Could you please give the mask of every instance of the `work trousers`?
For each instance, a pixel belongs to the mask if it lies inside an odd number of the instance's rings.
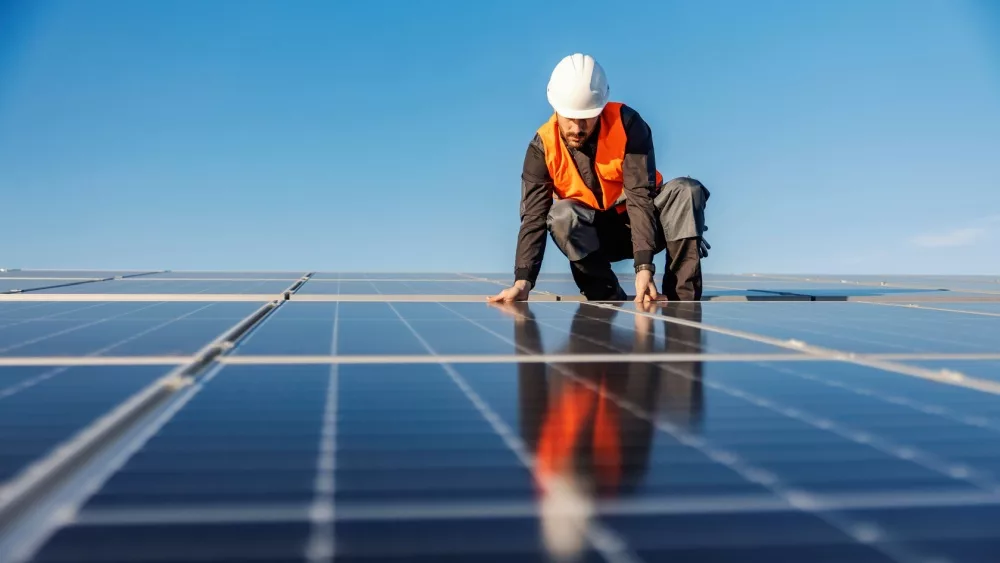
[[[633,258],[631,229],[627,212],[619,213],[615,210],[599,211],[574,200],[554,200],[547,218],[547,229],[555,244],[570,261],[573,277],[582,294],[589,300],[625,300],[626,296],[612,268],[612,263]],[[667,250],[662,282],[662,293],[667,299],[675,301],[700,301],[702,293],[701,257],[699,251],[700,238],[705,230],[704,211],[710,193],[700,181],[682,176],[666,182],[655,197],[656,243],[654,254]]]

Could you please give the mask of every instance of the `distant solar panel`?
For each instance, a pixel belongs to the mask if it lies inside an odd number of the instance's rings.
[[[469,280],[465,281],[424,281],[420,280],[408,281],[377,280],[367,281],[330,281],[310,280],[303,285],[300,291],[303,295],[318,294],[375,294],[398,295],[491,295],[497,293],[505,287],[501,284]]]
[[[103,279],[127,276],[139,276],[151,273],[150,271],[136,270],[42,270],[20,269],[0,269],[0,278],[66,279],[78,279],[82,278],[91,279]]]
[[[168,272],[151,276],[82,284],[86,293],[36,291],[0,296],[0,553],[10,562],[427,561],[710,561],[993,562],[1000,540],[994,517],[1000,514],[1000,348],[1000,296],[961,290],[959,279],[947,291],[784,277],[708,276],[705,295],[745,302],[638,304],[565,302],[580,296],[569,276],[543,274],[537,290],[546,300],[492,307],[483,300],[510,282],[508,274],[429,274]],[[811,297],[854,302],[806,302]]]
[[[154,273],[143,277],[147,279],[194,280],[221,280],[228,281],[251,280],[286,280],[290,283],[304,276],[307,272],[275,272],[271,271],[251,272],[202,271],[167,271]]]
[[[259,280],[253,281],[231,280],[224,281],[210,280],[193,280],[189,281],[169,280],[159,280],[143,278],[105,281],[39,290],[38,293],[106,294],[276,294],[289,287],[295,281],[277,280]]]

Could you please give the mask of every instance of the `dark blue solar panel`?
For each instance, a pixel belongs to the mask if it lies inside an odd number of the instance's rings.
[[[259,304],[251,302],[131,302],[75,303],[65,302],[33,307],[34,303],[0,303],[0,356],[145,355],[193,354],[257,308]]]
[[[0,367],[0,485],[93,421],[167,372],[171,367],[157,366],[134,366],[18,367]]]
[[[309,533],[309,524],[301,522],[261,524],[208,524],[164,526],[136,525],[73,527],[65,529],[52,539],[33,561],[55,563],[154,562],[215,563],[221,561],[252,561],[256,563],[293,563],[305,560],[302,556]]]
[[[476,302],[312,302],[291,300],[248,333],[233,352],[243,362],[253,355],[365,355],[342,364],[208,365],[205,386],[183,388],[178,396],[193,397],[132,451],[84,498],[82,511],[48,538],[34,561],[107,563],[111,561],[531,561],[574,560],[944,562],[994,561],[1000,542],[1000,496],[1000,403],[996,395],[842,361],[737,360],[692,362],[599,361],[591,354],[790,354],[796,349],[764,344],[754,335],[860,353],[996,353],[999,316],[853,303],[736,303],[670,304],[651,310],[669,319],[635,316],[633,303],[614,309],[578,303],[540,301],[500,308]],[[248,302],[0,302],[0,356],[191,354],[262,305]],[[171,368],[0,368],[0,467],[23,467]],[[506,283],[475,281],[455,274],[334,274],[304,284],[342,294],[493,294]],[[276,294],[298,278],[270,278],[287,273],[172,272],[166,276],[86,285],[141,288],[141,293],[233,291]],[[751,296],[769,291],[835,297],[901,294],[919,301],[948,292],[706,275],[706,296]],[[997,380],[997,362],[896,358],[896,364],[931,370],[948,368],[982,380]],[[436,355],[490,355],[447,366],[424,362]],[[936,303],[935,307],[993,313],[993,304]],[[577,293],[569,275],[541,275],[545,283]],[[50,387],[74,373],[84,386]],[[247,288],[278,283],[275,292]],[[399,355],[422,356],[412,365]],[[121,378],[145,369],[146,377]]]
[[[90,506],[113,506],[237,504],[306,503],[312,500],[323,412],[330,368],[240,366],[226,369],[210,382],[91,499]]]
[[[87,280],[69,279],[6,279],[0,278],[0,294],[10,292],[21,291],[39,288],[43,288],[57,286],[69,286],[70,284],[74,285]]]
[[[8,270],[4,271],[0,271],[0,279],[5,278],[47,278],[55,280],[64,280],[68,278],[76,278],[101,279],[112,278],[118,276],[134,276],[149,273],[149,271],[135,270]]]
[[[32,293],[43,294],[49,293],[96,294],[259,294],[278,294],[291,286],[294,281],[282,280],[244,281],[223,281],[201,280],[190,281],[176,280],[159,280],[143,277],[127,280],[117,280],[97,282],[64,287],[40,290]]]
[[[157,280],[274,280],[286,281],[288,285],[304,276],[306,272],[239,271],[172,271],[150,274],[142,279]]]
[[[263,323],[238,347],[237,354],[273,355],[294,354],[326,355],[332,352],[334,317],[338,318],[338,340],[336,352],[342,355],[392,355],[429,353],[414,331],[439,354],[513,354],[517,353],[550,354],[695,353],[785,353],[789,351],[769,345],[660,320],[637,317],[623,310],[611,310],[580,303],[520,303],[504,310],[482,303],[396,303],[366,302],[316,303],[290,301]],[[699,305],[674,304],[663,308],[688,321],[696,322],[701,314]]]
[[[422,280],[438,281],[440,280],[463,281],[469,281],[475,278],[455,273],[443,272],[439,273],[429,272],[414,273],[398,272],[392,273],[380,272],[376,273],[370,272],[315,272],[310,278],[314,280]]]
[[[365,281],[333,281],[311,280],[304,283],[297,293],[308,295],[322,295],[351,294],[374,295],[382,294],[389,295],[492,295],[504,289],[503,285],[488,282],[472,281],[401,281],[387,280]]]
[[[239,531],[275,539],[256,553],[264,560],[303,557],[315,530],[306,510],[315,498],[326,396],[336,396],[335,461],[329,468],[335,505],[332,533],[338,559],[411,557],[420,560],[549,560],[558,553],[598,559],[622,548],[647,560],[745,561],[766,555],[768,561],[890,561],[904,549],[922,562],[937,556],[976,561],[987,553],[999,531],[991,522],[999,507],[968,505],[966,498],[989,498],[990,457],[965,458],[956,446],[980,443],[983,457],[999,450],[981,430],[945,414],[961,405],[986,403],[981,393],[842,362],[710,363],[665,364],[594,362],[562,364],[353,365],[327,366],[226,366],[86,503],[77,525],[61,529],[42,550],[36,561],[103,560],[142,560],[174,553],[167,539],[198,541],[183,557],[251,558]],[[260,523],[160,524],[114,522],[114,511],[129,507],[148,515],[169,506],[195,518],[207,506],[253,510]],[[593,514],[548,512],[543,508],[557,502],[593,503]],[[268,509],[302,507],[301,517],[267,522]],[[619,543],[607,544],[582,535],[573,517]],[[897,396],[926,399],[929,410],[899,403]],[[550,477],[570,488],[542,487]],[[906,513],[892,507],[903,501],[913,506]],[[852,386],[868,381],[868,392]],[[85,524],[100,516],[104,524]]]
[[[32,291],[32,294],[200,294],[277,294],[290,287],[295,280],[228,281],[196,280],[192,281],[178,280],[158,280],[142,277],[133,279],[104,281]]]

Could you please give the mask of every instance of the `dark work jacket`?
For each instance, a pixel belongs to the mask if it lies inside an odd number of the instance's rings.
[[[633,254],[635,265],[651,263],[655,248],[655,220],[653,200],[656,190],[656,166],[651,129],[638,113],[624,104],[621,108],[622,122],[627,135],[626,152],[623,164],[623,188],[626,199],[626,208],[632,232]],[[520,212],[521,224],[518,235],[515,262],[515,280],[527,280],[534,285],[540,270],[546,245],[546,219],[553,200],[553,183],[545,162],[545,148],[537,132],[526,150],[522,171]],[[593,166],[598,131],[596,129],[581,149],[567,147],[585,184],[594,192],[597,201],[602,201],[601,187]],[[613,209],[603,213],[616,213]]]

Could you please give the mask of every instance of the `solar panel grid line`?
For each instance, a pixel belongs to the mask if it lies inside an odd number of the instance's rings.
[[[0,302],[8,301],[17,302],[158,302],[201,302],[208,301],[221,302],[225,301],[244,302],[262,302],[276,299],[279,295],[274,293],[260,294],[220,294],[194,293],[184,294],[180,293],[152,294],[109,293],[105,294],[92,293],[38,294],[22,293],[20,294],[0,294]]]
[[[341,293],[337,294],[325,293],[300,293],[292,296],[290,300],[304,302],[419,302],[483,302],[488,295],[482,294],[399,294],[377,293],[366,294],[360,293]],[[554,294],[547,294],[533,291],[528,301],[572,301],[573,299],[564,297]]]
[[[928,404],[903,397],[885,395],[877,391],[829,380],[818,376],[783,366],[765,366],[775,371],[798,378],[816,382],[826,386],[844,390],[862,397],[874,397],[887,403],[906,407],[921,413],[944,418],[954,422],[976,428],[982,428],[1000,434],[1000,420],[977,415],[967,415],[956,413],[943,406]]]
[[[210,303],[178,316],[135,333],[123,339],[87,354],[87,356],[98,356],[144,336],[171,325],[179,321],[192,316],[199,312],[207,309],[213,305]]]
[[[86,306],[50,314],[39,317],[30,317],[22,320],[0,325],[0,329],[4,329],[15,326],[21,325],[39,320],[46,320],[61,316],[99,307],[104,306],[106,303],[100,303]],[[29,307],[34,307],[43,306],[47,303],[39,303],[37,304],[29,305]]]
[[[823,431],[832,433],[858,444],[872,448],[903,461],[913,463],[952,479],[966,482],[990,493],[1000,494],[1000,485],[984,471],[939,458],[914,446],[896,444],[874,432],[849,428],[831,419],[814,416],[799,409],[780,405],[770,400],[723,383],[706,380],[701,384],[732,396],[745,400],[770,411],[796,420]],[[675,375],[689,379],[688,374],[665,364],[662,368]]]
[[[65,372],[70,367],[66,367],[58,367],[47,371],[34,377],[19,382],[6,388],[0,388],[0,401],[32,387],[61,373]]]
[[[479,396],[451,365],[441,363],[441,367],[472,403],[494,431],[525,467],[534,474],[534,461],[521,440]],[[635,554],[629,552],[623,541],[610,531],[596,523],[584,522],[579,532],[585,537],[587,542],[609,563],[631,563],[641,561]],[[413,335],[432,356],[437,356],[437,352],[399,311],[390,302],[389,306]]]
[[[802,361],[826,361],[822,358],[798,354],[704,354],[658,353],[596,354],[533,354],[529,356],[502,354],[442,354],[432,357],[424,355],[351,355],[339,356],[317,355],[249,355],[227,356],[218,360],[222,363],[236,365],[260,365],[264,364],[281,365],[312,364],[400,364],[437,363],[441,361],[449,363],[538,363],[561,362],[594,363],[619,362],[625,363],[668,362],[693,362]]]
[[[705,454],[708,458],[730,469],[749,482],[759,484],[787,503],[789,507],[814,515],[859,543],[868,545],[896,561],[905,563],[923,561],[918,555],[903,547],[874,542],[889,540],[880,534],[876,534],[863,523],[853,521],[835,513],[821,511],[811,493],[807,493],[787,486],[773,473],[749,463],[734,452],[712,446],[706,440],[692,435],[682,428],[668,421],[661,420],[651,415],[638,406],[598,387],[592,382],[584,380],[572,372],[557,364],[552,366],[556,371],[600,396],[605,397],[670,435],[681,443],[694,448]],[[514,341],[508,339],[513,345],[518,346]],[[495,333],[498,338],[506,338]],[[480,325],[485,331],[489,329]]]
[[[932,310],[946,312],[953,312],[991,317],[1000,317],[1000,313],[995,313],[983,311],[976,311],[959,309],[957,308],[928,306],[924,304],[908,304],[892,303],[869,301],[861,301],[864,303],[879,306],[885,306],[907,308],[916,308],[928,310]]]
[[[311,528],[305,555],[308,563],[320,563],[333,561],[336,551],[336,543],[334,521],[336,514],[335,496],[336,486],[336,461],[339,390],[339,369],[337,364],[331,364],[329,370],[329,379],[322,422],[321,436],[316,467],[315,487],[315,495],[310,512],[311,518]],[[336,355],[338,350],[340,309],[339,302],[334,311],[333,327],[330,347],[332,355]]]
[[[657,314],[638,311],[627,311],[631,314],[641,315],[704,330],[738,337],[822,357],[832,360],[843,361],[948,384],[970,388],[994,394],[1000,394],[1000,383],[917,367],[812,345],[795,340],[783,340],[755,334]],[[609,305],[598,303],[588,304],[588,306],[609,308]]]
[[[830,359],[819,356],[795,353],[754,354],[732,353],[712,353],[690,354],[680,353],[574,354],[543,353],[526,355],[490,354],[442,354],[436,357],[447,363],[539,363],[562,362],[589,363],[704,362],[822,362]],[[247,355],[220,357],[218,362],[235,365],[261,365],[265,364],[282,365],[311,364],[398,364],[439,363],[425,355],[355,355],[341,356],[319,355]],[[880,360],[904,361],[923,360],[1000,360],[1000,354],[943,354],[859,354],[858,357]],[[39,365],[43,361],[32,358],[22,360],[14,358],[10,365]],[[942,376],[951,377],[950,372],[942,372]],[[4,358],[0,358],[0,365],[4,365]]]
[[[134,311],[126,311],[126,312],[99,319],[83,324],[74,326],[52,333],[31,339],[26,340],[15,344],[0,348],[0,353],[4,353],[26,346],[37,343],[56,336],[59,336],[87,328],[118,318],[134,313]],[[140,308],[136,310],[143,310],[162,305],[162,303],[154,303]]]
[[[14,356],[0,357],[0,367],[27,366],[108,366],[139,365],[176,365],[189,363],[194,359],[194,355],[179,355],[175,356],[66,356],[62,357],[44,356]]]
[[[52,289],[75,286],[112,280],[113,278],[105,278],[101,279],[91,279],[46,285],[35,287],[19,289],[14,289],[3,292],[5,294],[19,294],[28,293]]]
[[[177,524],[302,522],[317,519],[314,511],[307,506],[271,504],[257,506],[243,504],[234,506],[204,505],[189,505],[180,507],[140,506],[121,508],[90,508],[67,519],[64,523],[79,526],[172,525]],[[533,501],[497,501],[483,502],[399,503],[386,502],[338,507],[333,521],[344,521],[461,519],[465,518],[484,519],[538,516],[538,503]],[[593,513],[603,516],[622,515],[679,515],[757,513],[789,510],[789,503],[775,496],[755,494],[751,495],[737,495],[677,497],[651,497],[597,500]],[[967,491],[917,491],[904,492],[855,492],[831,494],[810,493],[810,502],[818,512],[875,509],[962,507],[1000,505],[1000,495],[979,490]]]

